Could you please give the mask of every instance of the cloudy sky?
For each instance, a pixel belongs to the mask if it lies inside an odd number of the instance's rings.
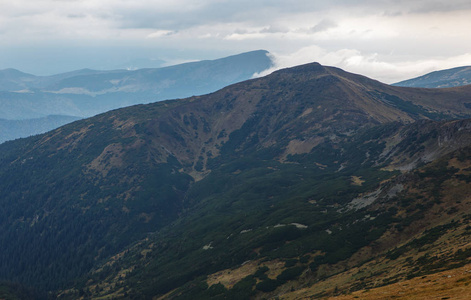
[[[389,83],[416,76],[435,70],[471,64],[471,2],[467,0],[434,1],[430,0],[289,0],[110,0],[0,0],[0,69],[15,68],[38,75],[50,74],[84,68],[105,69],[148,66],[166,65],[201,59],[213,59],[252,50],[265,49],[271,52],[279,68],[315,61],[322,64],[335,66]]]

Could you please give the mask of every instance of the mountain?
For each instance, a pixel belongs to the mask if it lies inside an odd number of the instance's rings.
[[[467,223],[471,129],[470,86],[447,89],[416,89],[391,86],[334,68],[314,63],[274,72],[268,76],[235,84],[210,94],[119,109],[66,125],[46,134],[0,144],[0,278],[54,293],[63,300],[94,297],[150,299],[160,296],[171,299],[228,299],[271,298],[298,293],[312,297],[324,297],[409,279],[467,262],[466,233]],[[430,261],[446,237],[455,244],[436,266]],[[397,272],[384,271],[397,266]],[[458,256],[452,249],[461,249]]]
[[[471,84],[471,66],[463,66],[465,67],[460,67],[444,70],[432,72],[419,77],[392,84],[396,86],[411,87],[436,88],[444,88],[460,86]]]
[[[10,140],[27,137],[34,135],[40,134],[57,128],[68,123],[78,120],[80,118],[68,116],[46,116],[48,117],[41,118],[21,120],[10,120],[0,119],[0,143]]]
[[[49,115],[65,115],[83,117],[87,117],[113,109],[136,104],[153,102],[162,100],[187,97],[209,93],[233,83],[249,79],[255,74],[271,67],[272,63],[265,50],[258,50],[214,60],[199,61],[161,68],[133,70],[135,71],[121,70],[100,71],[85,69],[67,73],[50,76],[35,76],[11,69],[0,71],[0,107],[2,107],[0,118],[11,119],[23,119],[43,117]]]
[[[33,81],[35,77],[34,75],[28,74],[15,69],[5,69],[0,71],[0,91],[20,90],[28,87],[27,83]]]
[[[146,68],[159,68],[164,67],[167,63],[166,61],[158,59],[149,59],[141,58],[139,59],[135,59],[127,61],[123,61],[113,67],[115,69],[119,69],[134,70]]]

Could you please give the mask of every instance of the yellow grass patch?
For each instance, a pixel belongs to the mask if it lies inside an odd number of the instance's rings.
[[[285,269],[284,267],[285,263],[281,261],[275,260],[261,263],[260,261],[250,261],[245,263],[239,267],[235,269],[227,269],[213,274],[208,276],[207,282],[208,286],[220,283],[224,285],[228,289],[232,288],[235,284],[247,276],[252,275],[261,267],[266,266],[270,269],[266,273],[268,277],[274,279]]]
[[[438,299],[449,299],[460,300],[471,299],[471,263],[461,268],[442,272],[412,279],[381,287],[365,290],[356,291],[349,295],[345,295],[329,298],[333,300],[339,300],[362,299],[366,300],[387,299],[415,299],[419,300]]]
[[[315,147],[325,140],[321,137],[313,137],[303,140],[295,139],[290,141],[286,149],[285,156],[284,154],[285,157],[290,154],[299,154],[308,153]]]
[[[362,177],[356,176],[351,176],[352,185],[361,186],[362,186],[362,185],[365,181],[360,178]]]

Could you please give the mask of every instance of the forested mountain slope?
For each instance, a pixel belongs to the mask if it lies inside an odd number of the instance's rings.
[[[403,171],[415,169],[469,146],[471,127],[468,120],[444,121],[469,118],[471,111],[466,104],[471,101],[471,86],[442,90],[394,87],[360,76],[314,63],[276,72],[268,76],[233,85],[208,95],[135,106],[106,113],[67,125],[49,133],[0,145],[0,278],[49,291],[63,290],[60,297],[102,296],[150,298],[174,291],[167,297],[188,298],[227,297],[240,298],[269,296],[299,288],[352,267],[349,261],[374,243],[381,244],[385,235],[399,224],[405,228],[411,225],[412,212],[403,212],[394,205],[377,207],[385,201],[402,201]],[[235,285],[221,285],[217,273],[238,266],[250,260],[249,268]],[[417,233],[428,225],[422,225],[362,257],[367,261]]]

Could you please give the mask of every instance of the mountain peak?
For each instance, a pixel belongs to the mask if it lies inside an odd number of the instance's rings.
[[[12,68],[8,68],[0,70],[0,74],[6,76],[16,76],[14,77],[21,76],[33,76],[33,75],[26,73],[23,72],[19,70]]]
[[[320,64],[316,62],[306,64],[302,65],[293,67],[281,69],[277,71],[274,72],[274,74],[292,74],[307,73],[320,72],[325,71],[325,67]]]

